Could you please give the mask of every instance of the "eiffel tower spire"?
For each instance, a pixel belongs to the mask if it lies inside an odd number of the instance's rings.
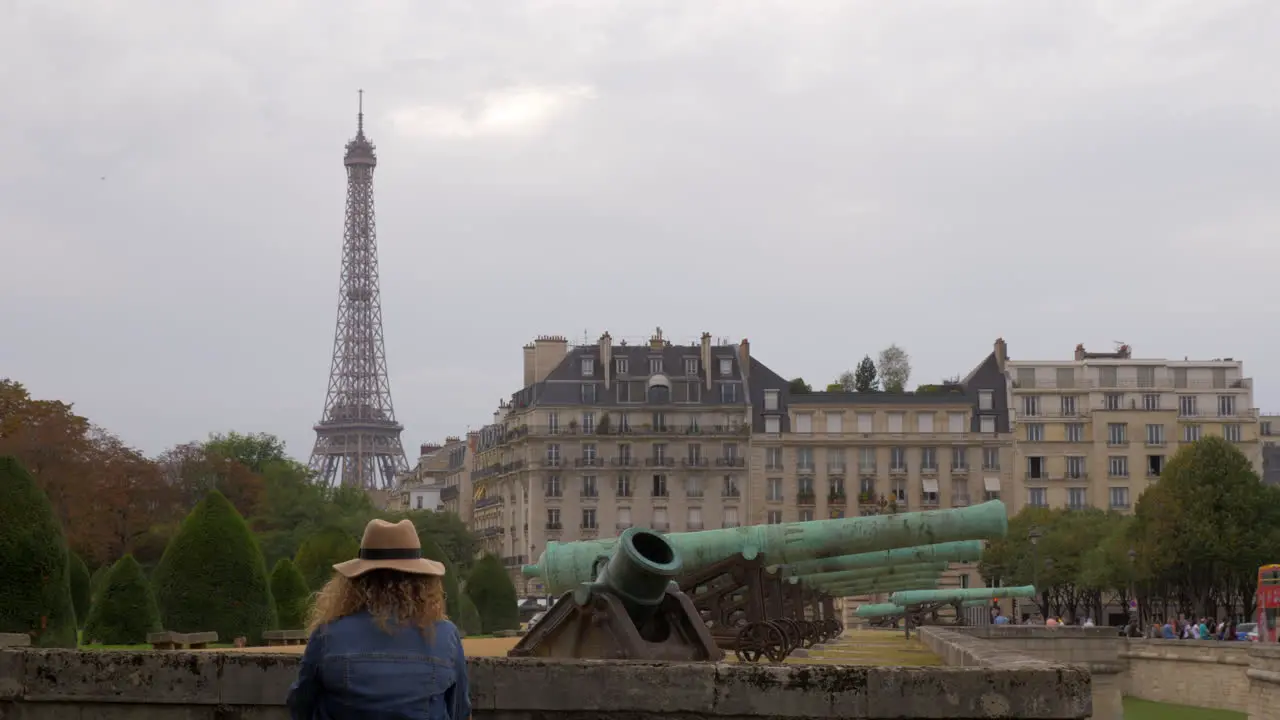
[[[364,135],[363,93],[361,89],[356,136],[346,144],[344,162],[347,173],[347,193],[340,290],[330,377],[322,419],[314,427],[317,436],[310,463],[323,483],[372,489],[392,487],[396,474],[409,468],[400,438],[403,426],[395,420],[384,347],[379,283],[373,186],[373,175],[377,162],[374,144]]]

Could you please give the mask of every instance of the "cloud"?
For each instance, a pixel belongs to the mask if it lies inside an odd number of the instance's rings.
[[[403,108],[392,113],[391,118],[396,131],[409,136],[457,139],[468,139],[495,136],[520,136],[538,133],[583,103],[596,97],[595,89],[586,85],[562,86],[513,86],[478,94],[461,103],[446,105],[426,105]]]

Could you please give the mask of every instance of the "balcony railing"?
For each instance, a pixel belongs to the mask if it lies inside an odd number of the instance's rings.
[[[816,498],[814,492],[799,492],[796,496],[797,505],[814,505]]]
[[[473,508],[477,511],[492,507],[501,507],[504,503],[504,498],[500,497],[487,497],[476,501]]]
[[[952,496],[952,503],[953,507],[968,507],[971,503],[970,496],[966,494],[957,494]]]
[[[510,568],[522,566],[528,562],[526,555],[518,555],[514,556],[506,556],[502,558],[504,567]]]
[[[580,499],[598,499],[598,490],[594,488],[584,489],[580,492]]]
[[[741,492],[739,488],[730,488],[728,489],[723,489],[721,493],[722,498],[741,498]]]
[[[557,457],[544,457],[541,461],[541,466],[548,468],[557,468],[562,466],[563,462],[561,458]]]
[[[1156,380],[1136,379],[1107,379],[1077,378],[1068,384],[1060,384],[1054,379],[1037,379],[1031,383],[1013,379],[1011,384],[1015,388],[1025,390],[1071,390],[1075,389],[1118,390],[1173,390],[1184,389],[1209,390],[1246,389],[1251,386],[1251,379],[1240,379],[1222,382],[1211,380],[1194,380],[1178,381],[1168,377]]]
[[[682,466],[686,468],[705,468],[709,466],[709,462],[708,458],[702,457],[687,457],[682,459]]]
[[[561,523],[557,522],[547,522],[544,529],[551,531],[558,531],[563,529]]]
[[[440,495],[442,503],[457,499],[459,495],[459,491],[457,486],[448,486],[443,488]]]
[[[665,457],[653,457],[645,459],[645,467],[674,467],[676,463],[675,458]]]
[[[815,466],[811,463],[798,463],[796,469],[797,473],[803,475],[812,475],[815,471]]]
[[[837,493],[829,493],[827,497],[828,504],[831,505],[842,506],[847,504],[847,495],[842,492]]]
[[[722,457],[716,459],[716,467],[722,467],[741,468],[746,466],[745,457]]]
[[[584,468],[591,468],[603,466],[603,460],[596,457],[581,457],[574,460],[575,467]]]
[[[704,525],[703,521],[699,520],[690,520],[686,523],[688,531],[699,531],[704,529]]]
[[[629,467],[638,465],[638,464],[635,458],[630,456],[616,456],[611,458],[610,459],[610,465],[617,467]]]
[[[1163,438],[1154,438],[1148,437],[1145,442],[1146,447],[1163,447],[1167,445],[1167,441]]]
[[[506,443],[512,442],[528,437],[554,437],[577,436],[592,437],[611,436],[672,435],[679,435],[703,437],[736,437],[749,436],[752,427],[745,423],[729,425],[687,425],[679,426],[668,424],[655,426],[649,423],[632,424],[598,423],[589,428],[578,425],[522,425],[509,430],[505,433],[501,442]]]
[[[479,529],[476,533],[479,537],[484,538],[495,537],[504,534],[504,528],[500,526],[490,527]]]
[[[844,475],[846,472],[846,465],[843,463],[827,463],[827,475]]]

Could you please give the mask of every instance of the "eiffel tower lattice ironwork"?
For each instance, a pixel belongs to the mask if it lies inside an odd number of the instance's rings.
[[[390,390],[383,335],[374,208],[373,175],[377,162],[374,144],[364,134],[361,90],[357,134],[345,147],[347,190],[340,290],[330,377],[322,419],[315,425],[316,441],[309,464],[322,483],[373,489],[392,487],[397,473],[409,469],[400,438],[403,426],[396,421]]]

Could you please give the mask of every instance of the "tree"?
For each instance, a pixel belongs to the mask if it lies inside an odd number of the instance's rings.
[[[844,392],[845,389],[842,383],[838,382],[834,382],[827,385],[825,391],[830,393],[831,392]]]
[[[449,617],[455,619],[459,618],[461,613],[460,602],[461,598],[459,578],[455,564],[439,546],[428,533],[420,536],[423,557],[441,562],[447,569],[442,579],[443,587],[446,598],[446,612]]]
[[[212,449],[199,443],[186,443],[165,451],[157,460],[168,485],[174,489],[182,506],[189,507],[195,504],[209,492],[216,490],[230,501],[242,516],[251,516],[256,511],[264,493],[262,478],[237,460],[220,455],[216,446]]]
[[[279,628],[286,630],[298,630],[306,627],[311,603],[311,593],[302,574],[290,558],[281,558],[274,566],[271,576],[271,589],[276,608]]]
[[[152,577],[164,629],[181,632],[216,631],[222,640],[245,636],[251,643],[260,644],[263,632],[275,627],[277,619],[263,556],[245,521],[226,497],[215,489],[195,506],[169,544]]]
[[[69,553],[64,535],[49,499],[32,476],[14,457],[0,457],[0,632],[30,634],[36,646],[72,648],[77,647],[77,625],[71,591]]]
[[[515,589],[499,558],[492,554],[486,554],[475,563],[466,586],[466,591],[479,613],[483,633],[490,634],[498,631],[518,629],[520,623],[518,601]]]
[[[310,590],[318,592],[333,575],[333,565],[355,558],[359,551],[359,542],[343,529],[332,527],[323,529],[307,538],[300,547],[294,561]]]
[[[865,355],[858,365],[852,379],[852,389],[858,392],[866,393],[875,392],[878,388],[878,377],[876,365],[872,360],[869,355]]]
[[[459,615],[455,624],[465,635],[478,635],[482,633],[483,629],[483,625],[478,611],[470,596],[464,593],[461,597],[459,603],[460,610]]]
[[[268,464],[282,462],[293,462],[285,453],[285,443],[276,436],[266,433],[241,434],[234,431],[223,434],[211,434],[209,440],[205,442],[203,447],[207,453],[229,460],[236,461],[254,473],[263,473]]]
[[[77,513],[68,535],[72,546],[87,554],[96,565],[108,566],[121,556],[134,550],[135,544],[149,533],[155,524],[167,521],[173,517],[177,495],[165,482],[159,468],[137,450],[126,445],[117,437],[99,428],[92,428],[89,438],[90,466],[86,470],[86,492],[92,492],[93,502],[87,512]]]
[[[876,366],[877,373],[886,392],[903,392],[911,373],[910,357],[906,351],[895,344],[891,344],[890,346],[881,351]],[[870,358],[865,358],[864,363],[868,362]]]
[[[799,377],[792,379],[789,383],[789,392],[793,395],[800,395],[812,393],[812,387],[801,378]]]
[[[82,626],[87,621],[91,605],[91,578],[85,562],[76,553],[69,553],[70,569],[70,588],[73,606],[78,624]]]
[[[84,630],[84,638],[88,643],[114,645],[133,645],[146,643],[146,634],[162,630],[159,613],[156,602],[141,566],[131,555],[126,555],[110,567],[103,587],[94,603]]]
[[[479,541],[456,513],[446,512],[414,511],[402,515],[412,521],[421,539],[430,537],[459,569],[460,576],[465,576],[470,572],[472,563],[479,549]]]

